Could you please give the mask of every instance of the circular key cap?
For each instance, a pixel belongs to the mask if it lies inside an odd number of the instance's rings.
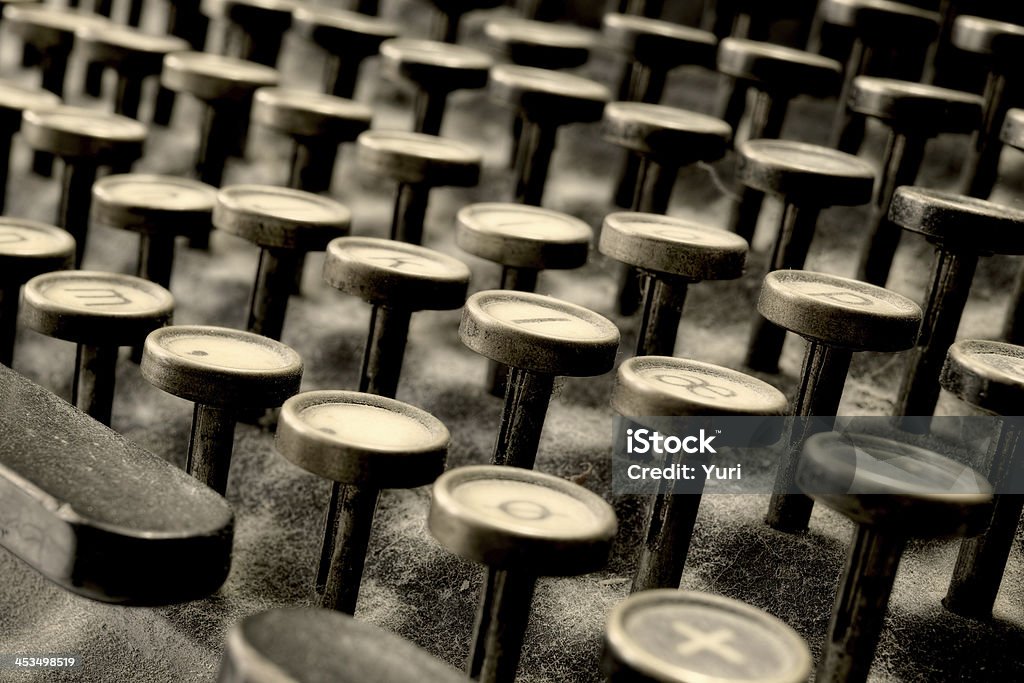
[[[757,89],[788,100],[797,95],[805,95],[822,98],[831,96],[838,92],[841,83],[842,65],[832,59],[815,54],[769,43],[727,37],[720,43],[717,56],[717,69],[727,76],[749,82]]]
[[[817,680],[841,680],[859,683],[867,680],[883,624],[892,588],[906,539],[973,535],[985,528],[992,511],[992,489],[988,482],[969,468],[931,451],[875,436],[827,432],[808,439],[799,463],[798,482],[806,493],[859,524],[834,605],[826,648],[818,664]]]
[[[798,95],[804,94],[816,97],[827,97],[838,91],[841,81],[842,65],[828,58],[768,43],[728,38],[718,47],[717,70],[726,77],[720,88],[719,112],[737,132],[747,106],[747,91],[754,90],[754,96],[745,136],[748,140],[775,139],[781,137],[790,102]],[[730,217],[730,227],[744,238],[752,240],[764,196],[759,189],[746,186],[741,188],[741,200]]]
[[[776,271],[766,276],[757,308],[764,318],[780,328],[802,335],[808,342],[803,368],[804,375],[793,403],[795,416],[826,418],[837,414],[853,353],[862,351],[895,352],[910,348],[915,344],[922,321],[922,310],[912,301],[894,292],[861,282],[824,274],[801,271]],[[788,456],[780,464],[767,518],[770,527],[786,531],[806,530],[813,502],[799,493],[795,485],[795,476],[800,453],[807,438],[821,429],[819,421],[799,420],[792,431]]]
[[[328,198],[292,189],[260,185],[235,185],[220,190],[217,194],[217,201],[213,211],[213,222],[217,228],[248,240],[262,247],[309,251],[324,250],[328,242],[348,230],[352,213],[343,205]]]
[[[94,224],[140,233],[139,258],[136,275],[169,288],[174,258],[174,242],[176,236],[190,236],[211,228],[211,213],[216,200],[216,189],[200,182],[177,177],[140,174],[116,174],[101,179],[94,184],[92,190],[93,197],[90,220]]]
[[[318,476],[332,481],[377,489],[394,488],[413,488],[431,483],[442,473],[450,439],[449,432],[442,422],[425,411],[390,398],[349,391],[312,391],[293,396],[283,405],[276,440],[276,448],[292,463]]]
[[[1024,398],[1024,347],[999,342],[976,340],[964,340],[954,344],[950,347],[941,378],[941,386],[965,402],[996,415],[1010,416],[1017,413]]]
[[[491,44],[500,52],[501,56],[514,64],[546,69],[569,69],[583,66],[589,59],[591,50],[597,46],[594,33],[578,27],[520,18],[504,17],[488,21],[484,26],[484,34]]]
[[[167,55],[164,60],[161,80],[164,85],[177,92],[186,92],[208,103],[224,100],[246,100],[259,88],[277,85],[279,72],[266,66],[230,57],[200,52],[186,52]]]
[[[643,301],[643,317],[639,327],[636,355],[673,355],[679,326],[689,285],[704,280],[726,280],[740,277],[744,269],[748,247],[744,239],[732,233],[669,217],[642,213],[614,213],[605,218],[599,248],[602,253],[637,269],[631,275],[638,279]]]
[[[894,224],[908,231],[919,233],[936,246],[936,255],[927,297],[926,324],[914,349],[911,371],[905,376],[897,406],[897,415],[927,416],[933,413],[939,394],[939,376],[948,349],[954,342],[980,256],[991,254],[1024,254],[1024,212],[982,200],[946,192],[913,187],[902,187],[897,190],[892,202],[889,217]]]
[[[146,78],[160,75],[163,65],[163,59],[167,54],[190,50],[190,44],[180,37],[148,34],[134,28],[111,23],[102,27],[87,24],[76,32],[76,46],[89,64],[98,64],[114,70],[118,76],[117,94],[114,103],[114,112],[132,118],[138,118],[143,85]]]
[[[718,41],[713,33],[663,20],[634,15],[609,12],[602,17],[602,29],[604,37],[625,54],[627,58],[655,71],[665,72],[682,65],[696,65],[713,68]],[[636,98],[641,101],[650,102],[660,100],[660,97]]]
[[[678,417],[780,416],[786,414],[788,405],[785,395],[766,383],[741,373],[706,363],[662,356],[641,356],[624,361],[619,367],[610,402],[613,410],[630,419],[625,422],[661,431],[679,428]],[[697,473],[697,479],[686,483],[666,482],[659,495],[653,496],[647,504],[645,529],[632,585],[633,593],[656,588],[677,588],[680,583],[697,518],[704,482],[699,465],[707,461],[697,457],[689,461]],[[669,427],[661,428],[662,418],[667,418]],[[778,440],[779,434],[776,429],[771,442]]]
[[[743,183],[765,193],[782,196],[791,202],[820,207],[861,205],[870,200],[875,179],[875,172],[872,166],[858,157],[807,143],[778,140],[754,140],[743,143],[739,150],[738,176]]]
[[[202,0],[201,5],[203,13],[212,18],[220,19],[225,22],[222,50],[227,55],[272,67],[276,65],[284,34],[291,24],[293,11],[298,3],[294,0]]]
[[[325,6],[311,5],[298,5],[293,12],[293,29],[300,35],[310,40],[328,53],[328,60],[324,74],[324,88],[327,93],[346,98],[352,98],[355,94],[359,68],[365,59],[376,54],[384,41],[399,36],[400,28],[397,24],[375,17]]]
[[[921,319],[921,309],[913,302],[899,294],[861,282],[824,274],[805,271],[777,271],[766,276],[758,304],[759,312],[776,324],[815,342],[852,351],[896,352],[910,348],[916,339]]]
[[[138,344],[152,331],[170,323],[175,301],[166,289],[149,281],[127,275],[89,271],[64,271],[43,274],[33,278],[24,285],[22,297],[22,321],[37,332],[76,343],[78,347],[71,402],[101,423],[110,425],[119,346]]]
[[[357,153],[360,170],[373,175],[382,176],[397,182],[398,188],[391,229],[391,239],[417,244],[422,242],[425,219],[430,190],[440,186],[473,187],[479,182],[483,156],[471,146],[448,139],[417,133],[372,130],[364,133],[357,139]]]
[[[512,65],[497,65],[491,71],[489,90],[492,99],[513,110],[516,120],[521,123],[518,139],[514,141],[514,164],[516,171],[515,202],[531,205],[541,205],[550,165],[555,148],[558,128],[562,125],[593,122],[600,119],[605,105],[611,98],[610,92],[601,84],[576,76],[557,71]]]
[[[72,9],[59,8],[37,4],[20,4],[3,7],[4,26],[34,49],[41,58],[39,62],[42,68],[42,88],[63,97],[67,67],[76,31],[88,25],[101,28],[112,24],[105,17],[79,12]]]
[[[375,509],[381,489],[413,488],[431,483],[443,472],[450,439],[448,430],[439,420],[422,410],[389,398],[348,391],[315,391],[296,395],[283,404],[277,432],[276,449],[292,463],[312,473],[335,482],[326,524],[317,583],[321,605],[351,614],[355,610]]]
[[[636,266],[650,273],[679,277],[689,281],[736,279],[742,275],[746,260],[747,242],[732,233],[691,222],[662,215],[635,213],[613,213],[605,218],[600,245],[601,252],[624,263]]]
[[[819,215],[823,207],[864,204],[871,200],[876,172],[872,165],[854,156],[826,148],[798,142],[774,140],[753,140],[740,145],[737,173],[739,180],[749,189],[774,195],[781,199],[784,209],[778,221],[769,271],[803,268],[813,240]],[[781,330],[758,319],[748,347],[746,366],[762,372],[777,372],[785,336]],[[750,233],[757,222],[756,215],[750,214]]]
[[[288,185],[293,188],[316,193],[329,191],[340,144],[353,141],[370,127],[373,111],[366,105],[337,97],[293,89],[261,88],[255,95],[252,116],[254,121],[287,135],[293,139],[292,163]]]
[[[391,39],[380,45],[382,73],[386,76],[412,85],[416,92],[414,106],[414,131],[431,135],[440,135],[441,128],[448,95],[457,90],[483,88],[487,83],[489,70],[494,62],[487,54],[471,48],[434,41],[407,39]]]
[[[502,265],[500,289],[532,292],[536,289],[539,272],[546,269],[569,269],[581,267],[586,263],[593,232],[587,224],[573,217],[541,208],[509,203],[484,203],[466,206],[457,214],[456,244],[465,251]],[[507,367],[491,361],[488,372],[488,389],[492,395],[505,396]]]
[[[448,549],[464,558],[501,569],[525,571],[536,576],[568,576],[592,572],[604,565],[617,526],[615,513],[603,499],[578,485],[554,476],[520,468],[482,465],[456,468],[440,476],[434,484],[428,525],[431,534]]]
[[[1024,26],[979,16],[959,15],[954,25],[952,39],[955,46],[962,50],[978,54],[993,54],[1001,52],[1007,56],[1016,51],[1024,44]]]
[[[278,340],[283,330],[288,300],[293,289],[302,253],[324,250],[332,239],[347,234],[352,214],[346,207],[331,199],[303,191],[259,185],[236,185],[219,190],[211,221],[216,228],[251,241],[262,249],[249,311],[248,330]]]
[[[605,105],[611,98],[611,93],[606,87],[594,81],[562,72],[523,66],[499,64],[490,71],[490,94],[497,102],[518,111],[527,121],[542,121],[547,124],[556,126],[572,123],[594,122],[600,119]]]
[[[619,332],[613,323],[587,309],[552,298],[530,293],[495,290],[480,292],[470,297],[464,308],[460,334],[463,344],[480,354],[509,368],[503,416],[492,455],[492,463],[532,468],[556,375],[585,376],[600,375],[612,368],[619,341]]]
[[[464,251],[510,268],[533,271],[552,269],[573,269],[585,265],[594,230],[583,221],[569,215],[537,207],[508,203],[479,203],[465,207],[457,213],[455,243]]]
[[[600,375],[610,370],[618,347],[619,333],[614,324],[590,310],[551,297],[528,293],[495,290],[474,294],[466,303],[460,334],[463,343],[477,353],[515,368],[548,375],[589,376]]]
[[[933,136],[942,133],[969,133],[976,130],[981,121],[983,100],[976,95],[931,85],[870,76],[859,76],[854,80],[850,96],[849,107],[855,112],[879,119],[895,128],[906,129],[915,126],[922,135]]]
[[[434,484],[428,523],[431,534],[449,550],[465,558],[487,565],[488,575],[481,594],[481,603],[467,675],[482,681],[512,681],[515,676],[537,576],[565,576],[593,572],[605,564],[617,527],[615,513],[604,500],[578,485],[553,476],[512,467],[472,466],[454,469],[442,475]]]
[[[11,159],[11,151],[14,135],[20,130],[24,111],[32,110],[43,111],[60,107],[61,101],[59,97],[46,90],[22,87],[12,82],[0,81],[0,214],[4,210],[6,203],[7,186]]]
[[[449,310],[461,307],[465,300],[470,271],[462,262],[436,251],[419,246],[384,239],[357,237],[344,237],[333,240],[329,246],[324,268],[324,278],[331,286],[376,305],[400,308],[411,311],[428,310]]]
[[[307,138],[339,143],[352,141],[369,128],[373,112],[367,105],[338,97],[288,88],[260,88],[255,95],[252,113],[254,121],[296,138]]]
[[[883,173],[867,230],[870,238],[859,265],[858,278],[883,287],[887,280],[899,241],[901,230],[886,219],[897,187],[913,184],[919,172],[928,139],[943,133],[969,133],[977,130],[981,122],[983,100],[977,96],[933,86],[881,78],[862,76],[854,79],[848,107],[856,113],[881,120],[890,128],[889,137],[882,165]]]
[[[898,74],[906,80],[919,80],[923,70],[926,53],[939,32],[941,17],[938,13],[903,3],[884,0],[829,0],[820,8],[825,22],[850,28],[853,35],[853,43],[846,60],[843,83],[833,122],[831,144],[842,151],[854,153],[859,149],[864,135],[864,119],[855,119],[847,106],[854,78],[875,70],[872,55],[899,52],[900,67],[889,65],[886,72],[873,74],[880,76],[894,76]]]
[[[429,187],[451,186],[458,187],[473,187],[480,181],[481,154],[471,146],[453,140],[421,134],[390,131],[371,130],[364,133],[357,139],[359,164],[367,172],[387,177],[402,184]]]
[[[1000,423],[994,434],[989,454],[987,476],[994,489],[1001,493],[995,497],[992,519],[983,534],[962,541],[955,569],[943,604],[958,615],[984,619],[990,618],[1024,507],[1024,498],[1012,494],[1017,486],[1021,464],[1018,417],[1011,417]],[[1024,348],[999,342],[972,340],[963,340],[950,347],[940,380],[942,387],[972,406],[1000,416],[1016,416],[1024,398]]]
[[[612,102],[605,107],[603,118],[603,137],[607,141],[655,160],[662,165],[676,168],[703,161],[715,161],[723,157],[732,135],[732,128],[722,120],[673,107],[637,102]]]
[[[785,683],[800,683],[810,676],[812,662],[809,649],[804,639],[784,622],[748,604],[729,598],[690,591],[658,590],[635,594],[618,604],[609,615],[605,633],[604,669],[610,680],[628,680],[648,683],[731,683],[738,681]]]
[[[21,285],[41,273],[72,268],[75,246],[74,238],[62,229],[33,221],[14,218],[0,218],[0,364],[12,366]]]
[[[76,107],[65,106],[51,109],[25,111],[22,132],[27,142],[35,149],[52,153],[67,160],[92,159],[95,166],[126,160],[133,160],[141,155],[147,131],[146,126],[129,118]]]
[[[171,91],[190,94],[203,102],[206,108],[202,121],[195,167],[200,180],[214,186],[220,186],[228,157],[244,147],[254,94],[259,88],[277,85],[279,72],[266,66],[229,57],[199,52],[169,54],[165,59],[161,76],[161,84]],[[197,247],[205,247],[201,239],[192,243]]]
[[[239,411],[250,408],[269,408],[278,406],[299,390],[303,369],[302,360],[296,352],[284,344],[255,334],[226,328],[202,326],[173,326],[158,330],[147,337],[140,367],[143,376],[157,388],[196,404],[186,467],[189,473],[223,495],[226,491],[236,420]]]
[[[392,683],[464,683],[465,676],[420,648],[390,632],[331,610],[291,607],[270,610],[246,617],[235,624],[228,633],[218,680],[236,683],[315,683],[326,680],[344,681],[357,672],[365,681],[388,681]]]
[[[751,416],[786,415],[788,408],[787,398],[779,390],[762,381],[735,370],[693,360],[660,356],[638,356],[625,361],[620,365],[611,399],[611,407],[622,416]]]
[[[424,310],[449,310],[461,307],[465,301],[470,275],[469,269],[460,261],[430,249],[391,240],[372,238],[349,237],[333,240],[328,247],[323,273],[326,283],[348,294],[360,297],[374,306],[360,374],[359,390],[394,398],[400,376],[412,312]]]

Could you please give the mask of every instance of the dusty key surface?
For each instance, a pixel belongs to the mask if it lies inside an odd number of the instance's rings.
[[[966,402],[998,415],[1018,415],[1024,406],[1024,347],[999,342],[980,340],[963,340],[950,347],[940,381],[942,386]]]
[[[115,174],[102,179],[93,184],[93,199],[91,207],[91,220],[95,223],[147,234],[187,235],[210,225],[211,215],[216,199],[216,189],[202,182],[179,177],[142,174]]]
[[[586,263],[593,232],[589,225],[577,218],[556,211],[512,203],[479,203],[462,208],[456,216],[456,244],[462,249],[476,256],[510,267],[536,270],[577,268]]]
[[[382,629],[331,610],[293,607],[271,610],[247,617],[233,627],[228,635],[218,680],[222,683],[402,683],[465,683],[466,676],[406,640]]]
[[[19,284],[42,273],[71,267],[75,245],[73,237],[63,229],[33,221],[3,216],[0,220],[0,285]]]
[[[617,605],[609,615],[605,636],[605,670],[612,682],[637,681],[667,683],[801,683],[810,676],[812,661],[806,641],[784,622],[763,611],[734,599],[691,591],[653,590],[635,594]]]
[[[164,604],[201,598],[217,590],[228,574],[233,534],[233,514],[224,500],[168,463],[138,447],[7,368],[0,366],[0,430],[5,436],[0,442],[0,543],[52,581],[70,591],[101,601],[140,604]]]
[[[463,557],[495,567],[524,569],[534,575],[573,575],[592,571],[604,564],[611,541],[618,529],[614,512],[603,499],[578,485],[551,475],[513,467],[481,465],[457,468],[442,475],[435,484],[428,523],[430,531],[443,545]]]
[[[400,183],[432,187],[443,186],[475,186],[479,180],[482,158],[480,152],[471,146],[457,141],[430,135],[392,131],[371,130],[364,133],[357,140],[359,165],[368,172],[390,178]]]
[[[316,251],[324,249],[329,241],[348,232],[351,213],[345,206],[329,198],[293,189],[259,185],[236,185],[220,190],[213,212],[213,223],[217,228],[246,239],[263,247]]]

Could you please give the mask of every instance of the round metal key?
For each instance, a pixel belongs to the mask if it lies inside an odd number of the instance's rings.
[[[1007,144],[1019,150],[1024,150],[1024,109],[1012,109],[1007,114],[1001,133],[1001,140]]]
[[[962,50],[978,54],[991,54],[999,50],[1008,55],[1018,53],[1024,46],[1024,26],[979,16],[961,15],[956,17],[951,36],[952,44]]]
[[[449,550],[461,556],[487,565],[487,579],[484,583],[467,674],[480,681],[512,681],[515,677],[537,577],[550,575],[565,576],[592,572],[604,565],[618,527],[614,511],[603,499],[578,485],[556,477],[514,467],[472,466],[450,470],[435,481],[428,520],[429,532]]]
[[[855,112],[876,118],[895,126],[919,128],[932,133],[969,133],[977,129],[981,121],[983,99],[973,94],[930,85],[870,76],[859,76],[854,80],[848,106]]]
[[[448,430],[439,420],[422,410],[386,397],[347,391],[317,391],[300,394],[289,399],[282,408],[277,434],[276,449],[294,464],[312,473],[335,482],[327,515],[316,584],[321,605],[352,614],[355,610],[376,506],[381,489],[412,488],[431,483],[443,472],[450,439]]]
[[[671,432],[680,428],[679,417],[781,416],[787,412],[788,403],[784,395],[773,387],[748,375],[710,364],[663,356],[641,356],[624,361],[619,367],[610,405],[619,414],[629,419],[624,422],[657,431]],[[679,588],[699,511],[704,482],[699,465],[706,462],[699,455],[693,460],[672,461],[679,465],[687,461],[697,474],[693,481],[678,488],[675,482],[669,483],[647,502],[641,539],[631,591],[635,593],[658,588]],[[758,431],[757,437],[760,443],[771,444],[778,440],[782,427],[780,419]]]
[[[476,293],[466,302],[460,332],[461,341],[475,352],[511,367],[548,375],[591,376],[603,374],[611,369],[619,343],[619,331],[613,323],[588,309],[549,297],[530,293],[494,290]]]
[[[230,57],[200,52],[186,52],[167,55],[164,60],[160,83],[172,91],[188,93],[204,101],[233,100],[243,100],[249,98],[258,88],[278,85],[279,74],[276,70],[266,66]]]
[[[859,524],[837,592],[825,649],[819,662],[816,680],[867,681],[900,560],[908,538],[937,538],[978,534],[987,525],[992,513],[992,489],[988,482],[969,468],[932,451],[872,435],[826,432],[808,439],[800,461],[797,482],[806,493]]]
[[[602,19],[603,36],[626,54],[627,58],[642,64],[654,66],[666,71],[678,66],[693,64],[713,68],[718,40],[713,33],[663,20],[628,14],[609,12]]]
[[[763,611],[734,599],[691,591],[669,590],[654,590],[635,594],[618,604],[610,613],[605,633],[604,667],[611,680],[625,680],[655,683],[734,683],[741,680],[753,683],[798,683],[807,679],[811,672],[812,660],[808,646],[801,636],[785,623]]]
[[[1018,255],[1024,253],[1024,212],[1007,206],[948,192],[918,187],[902,187],[897,190],[890,209],[890,220],[904,229],[921,234],[930,241],[947,250],[985,254],[989,253]]]
[[[711,162],[719,159],[724,155],[733,134],[732,128],[725,122],[716,118],[668,106],[635,102],[614,102],[606,106],[603,117],[603,137],[607,141],[643,155],[652,157],[667,165],[678,167],[702,161]]]
[[[760,89],[775,93],[805,94],[814,97],[827,97],[835,94],[841,85],[842,65],[832,59],[815,54],[769,43],[733,38],[726,38],[720,42],[717,58],[717,67],[720,72],[730,77],[753,83]]]
[[[454,90],[483,88],[487,83],[489,70],[494,65],[491,57],[481,51],[463,46],[434,41],[403,38],[395,38],[386,41],[380,45],[381,64],[385,74],[410,82],[424,90],[446,93]]]
[[[271,610],[246,617],[235,624],[228,633],[218,680],[228,683],[315,683],[326,680],[345,681],[356,675],[365,683],[464,683],[465,675],[406,640],[384,630],[332,610],[290,607]]]
[[[444,186],[471,187],[479,182],[482,156],[475,148],[457,141],[417,133],[371,130],[360,135],[357,141],[359,165],[367,172],[389,178],[403,184],[431,187]]]
[[[820,207],[861,205],[870,200],[875,180],[875,170],[869,163],[857,157],[827,148],[800,142],[776,140],[754,140],[743,143],[739,148],[738,177],[745,184],[768,194],[781,195],[792,201]]]
[[[64,158],[91,158],[97,166],[116,160],[132,160],[142,155],[142,147],[147,135],[146,126],[130,118],[81,108],[64,106],[40,111],[25,111],[21,133],[30,146],[37,150],[48,152]]]
[[[304,251],[319,251],[324,249],[331,240],[348,232],[352,213],[343,205],[328,198],[297,190],[261,185],[236,185],[219,190],[213,213],[213,223],[215,227],[248,240],[262,247]]]
[[[86,26],[105,27],[114,25],[107,18],[94,14],[80,12],[72,8],[59,8],[37,4],[17,4],[4,8],[3,14],[4,24],[16,35],[43,52],[47,51],[73,39],[76,31]]]
[[[616,382],[611,399],[612,408],[622,416],[754,416],[785,415],[788,409],[788,402],[784,394],[767,383],[740,372],[710,364],[686,359],[658,356],[644,356],[628,359],[619,366]]]
[[[325,144],[353,141],[370,127],[373,112],[367,105],[338,97],[294,89],[278,88],[261,88],[255,93],[252,113],[253,121],[295,137],[317,138]]]
[[[943,387],[969,404],[998,415],[1010,416],[1018,414],[1024,398],[1024,347],[993,341],[963,340],[950,347],[940,380]]]
[[[465,558],[499,568],[525,570],[536,576],[583,574],[596,570],[604,564],[617,527],[614,511],[604,500],[578,485],[551,475],[512,467],[470,466],[457,468],[443,474],[434,485],[428,524],[431,534],[448,549]]]
[[[20,288],[25,282],[42,273],[73,267],[75,247],[74,237],[62,229],[33,221],[14,218],[0,218],[0,364],[12,367],[18,315]]]
[[[352,98],[355,94],[359,68],[365,59],[377,53],[382,42],[398,36],[401,30],[397,24],[377,17],[320,5],[311,6],[298,5],[293,12],[293,29],[300,35],[310,40],[329,54],[324,75],[324,91],[343,98]]]
[[[758,305],[759,312],[777,325],[812,340],[831,346],[859,351],[895,352],[910,348],[915,343],[921,319],[921,310],[913,301],[891,291],[856,281],[825,274],[805,271],[776,271],[766,276]]]
[[[484,26],[484,33],[491,44],[495,46],[506,59],[515,64],[547,69],[569,69],[583,66],[589,59],[591,50],[597,46],[594,32],[578,27],[520,18],[504,17],[488,21]]]
[[[872,435],[828,432],[813,436],[805,443],[796,481],[809,495],[843,514],[860,525],[877,526],[906,536],[931,538],[970,534],[984,528],[991,510],[992,491],[987,481],[969,468],[930,450]]]
[[[413,311],[457,309],[463,305],[470,277],[469,268],[460,261],[439,252],[419,246],[385,239],[358,237],[344,237],[333,240],[328,247],[324,267],[324,279],[330,286],[374,304]]]
[[[0,280],[5,288],[13,283],[18,286],[37,275],[51,271],[71,268],[75,244],[73,237],[63,229],[34,221],[9,217],[0,217]],[[7,297],[3,296],[3,301],[7,302]],[[17,303],[16,295],[13,302]]]
[[[148,381],[163,391],[196,403],[185,471],[222,495],[226,492],[236,424],[240,410],[277,407],[299,390],[303,369],[302,360],[293,349],[274,340],[247,332],[224,328],[204,326],[173,326],[159,330],[147,336],[141,361],[141,373]]]
[[[289,461],[318,476],[337,482],[377,488],[412,488],[431,483],[443,472],[450,436],[443,423],[425,411],[390,398],[349,391],[314,391],[295,395],[283,404],[277,434],[276,447]]]
[[[962,616],[984,619],[991,617],[1024,508],[1024,498],[1013,494],[1019,487],[1021,462],[1019,410],[1024,400],[1024,348],[999,342],[964,339],[950,347],[940,379],[942,387],[970,405],[995,415],[1004,416],[994,431],[987,457],[987,476],[996,492],[991,520],[982,534],[962,541],[953,575],[943,605]]]
[[[605,218],[599,248],[602,253],[615,259],[653,273],[681,277],[690,281],[735,279],[742,276],[748,248],[747,242],[735,234],[683,220],[660,215],[637,213],[613,213]]]
[[[170,326],[147,336],[141,370],[144,377],[163,391],[199,404],[228,409],[235,407],[276,407],[298,391],[303,369],[302,360],[296,352],[284,344],[252,333],[226,328],[203,326]]]
[[[121,274],[90,271],[63,271],[39,275],[26,283],[23,293],[22,320],[40,333],[85,345],[98,346],[121,346],[140,341],[153,330],[170,322],[174,304],[173,296],[164,288],[141,278]]]
[[[465,207],[457,213],[455,243],[466,252],[511,268],[536,270],[578,268],[586,263],[594,231],[585,222],[566,214],[537,207],[508,203],[478,203]]]
[[[4,80],[0,82],[0,125],[11,129],[11,133],[15,132],[20,128],[22,115],[26,111],[43,111],[56,108],[61,105],[60,97],[47,90],[25,87],[13,82]]]
[[[826,23],[858,29],[868,34],[883,34],[895,38],[914,36],[921,32],[928,33],[930,28],[933,32],[937,26],[939,18],[938,14],[912,5],[884,0],[827,0],[821,6],[822,18]]]
[[[217,189],[198,181],[172,176],[141,174],[115,174],[100,179],[93,186],[93,198],[90,217],[94,223],[118,229],[129,230],[147,235],[191,235],[195,230],[210,226],[212,212],[217,196]]]
[[[574,75],[545,69],[503,64],[493,67],[490,76],[490,94],[496,101],[517,111],[527,120],[543,122],[554,125],[600,121],[605,104],[611,99],[611,92],[602,84]]]
[[[123,70],[146,76],[159,74],[162,68],[164,56],[174,52],[184,52],[190,50],[188,42],[177,36],[149,34],[132,27],[110,22],[104,25],[86,24],[76,31],[76,48],[81,50],[87,59],[99,62],[117,70]]]

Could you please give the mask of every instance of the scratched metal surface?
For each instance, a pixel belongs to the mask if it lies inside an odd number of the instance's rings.
[[[297,469],[274,452],[272,434],[244,424],[238,428],[228,498],[238,517],[233,566],[224,588],[208,599],[167,608],[125,608],[91,602],[56,588],[5,551],[0,556],[0,653],[79,653],[85,664],[63,674],[33,676],[0,669],[0,681],[49,680],[116,681],[213,681],[226,629],[238,618],[271,606],[308,604],[328,484]],[[818,505],[808,535],[788,536],[767,530],[761,520],[767,499],[759,496],[720,496],[704,500],[683,585],[747,600],[789,622],[819,651],[852,526]],[[1018,538],[992,623],[975,623],[947,614],[939,604],[952,569],[956,544],[911,544],[900,571],[872,676],[876,681],[1005,680],[1020,678],[1024,635],[1024,563]],[[467,651],[481,569],[448,555],[426,532],[427,490],[385,492],[378,510],[357,617],[401,634],[457,666]],[[579,578],[540,581],[519,677],[527,682],[599,680],[598,659],[604,615],[628,590],[639,523],[637,499],[614,499],[623,530],[608,570]],[[458,312],[415,315],[398,398],[429,410],[446,423],[453,436],[450,466],[487,461],[502,405],[483,391],[484,362],[457,340]],[[370,308],[321,284],[315,255],[306,274],[303,296],[292,300],[284,337],[306,360],[303,389],[353,388]],[[428,218],[427,245],[466,260],[473,270],[473,291],[495,286],[498,268],[460,253],[451,240],[453,215],[465,203],[508,198],[508,115],[476,91],[452,96],[444,134],[474,143],[485,152],[485,176],[477,189],[434,191]],[[612,415],[607,403],[612,376],[557,382],[536,467],[574,480],[611,499],[608,461]],[[242,326],[257,254],[254,247],[229,235],[215,234],[209,254],[180,249],[172,288],[177,298],[176,322]],[[740,368],[770,236],[761,230],[745,278],[735,282],[702,284],[691,289],[677,353]],[[619,156],[599,139],[599,126],[581,126],[561,134],[545,204],[599,226],[610,196]],[[191,406],[148,385],[123,355],[113,421],[115,429],[172,463],[183,465]],[[360,174],[346,148],[332,192],[354,210],[354,234],[384,236],[389,221],[393,187]],[[903,355],[856,357],[841,411],[880,415],[889,410],[906,359]],[[671,214],[721,225],[730,201],[731,158],[712,167],[688,170],[680,177]],[[982,264],[960,335],[989,338],[998,334],[1015,263],[997,257]],[[851,276],[865,209],[839,209],[825,212],[808,267]],[[74,351],[70,344],[22,331],[14,368],[60,395],[69,396]],[[539,289],[609,315],[615,287],[612,265],[595,252],[585,270],[543,274]],[[187,174],[196,139],[199,107],[183,100],[170,130],[154,129],[140,171]],[[16,143],[9,214],[50,221],[57,198],[57,183],[27,174],[28,151]],[[226,182],[282,183],[286,176],[287,144],[257,127],[245,163],[230,166]],[[358,97],[375,102],[377,127],[407,128],[410,98],[393,87],[374,83],[375,65],[370,64]],[[135,256],[135,237],[95,228],[85,266],[130,273]],[[919,241],[905,239],[891,287],[920,301],[927,277],[928,248]],[[831,102],[797,101],[785,135],[810,142],[824,142]],[[669,102],[708,112],[715,80],[684,69],[671,78]],[[922,181],[950,188],[966,142],[951,137],[932,146]],[[320,57],[289,37],[283,65],[287,81],[314,88]],[[779,376],[765,378],[789,392],[800,368],[801,342],[789,340]],[[31,82],[33,76],[17,68],[17,42],[3,38],[0,75]],[[418,3],[383,3],[417,34],[426,31]],[[585,71],[612,85],[617,72],[613,59],[600,55]],[[1011,202],[1021,176],[1017,158],[1006,159],[1012,187],[1002,187],[995,198]],[[78,95],[82,65],[74,65],[70,101],[98,105]],[[624,328],[623,349],[633,344],[632,322],[612,316]],[[939,412],[959,413],[966,408],[944,396]],[[481,18],[469,17],[467,33],[476,41]],[[882,140],[874,133],[867,151],[877,155]]]

